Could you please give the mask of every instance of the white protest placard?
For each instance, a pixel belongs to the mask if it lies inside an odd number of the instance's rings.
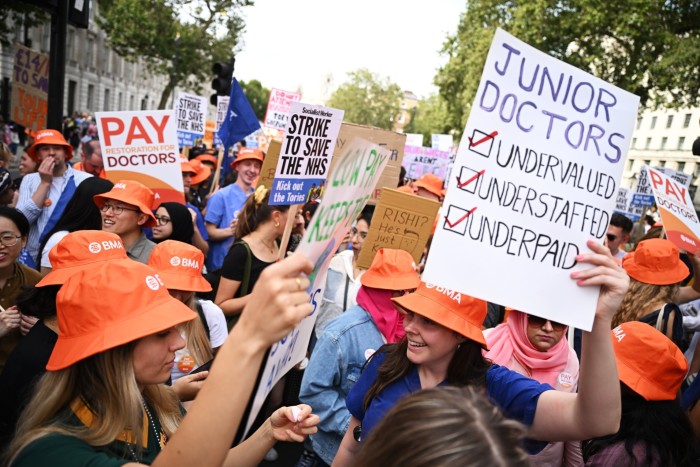
[[[422,175],[430,173],[435,175],[444,180],[446,176],[447,167],[450,162],[450,153],[447,151],[438,150],[440,149],[411,146],[406,145],[404,149],[404,156],[402,164],[406,171],[406,177],[415,180],[419,179]]]
[[[359,138],[355,138],[345,147],[328,180],[328,185],[321,201],[296,251],[307,256],[315,265],[313,271],[309,276],[311,284],[308,290],[311,302],[314,307],[313,312],[301,322],[299,326],[277,344],[273,345],[268,354],[247,420],[245,431],[249,430],[267,395],[280,378],[305,357],[323,294],[329,264],[342,240],[369,199],[390,157],[390,151]]]
[[[300,93],[285,91],[280,89],[272,88],[269,97],[264,122],[264,126],[279,130],[285,130],[289,121],[289,115],[291,111],[291,107],[292,103],[300,101],[301,97]]]
[[[344,114],[343,110],[311,105],[295,101],[291,107],[290,121],[282,143],[282,148],[269,200],[269,205],[285,205],[302,204],[321,197]]]
[[[453,139],[452,135],[446,134],[431,134],[431,147],[437,149],[441,151],[445,151],[449,152],[453,146]]]
[[[406,133],[406,141],[405,145],[407,146],[411,146],[422,147],[423,145],[423,134]]]
[[[218,137],[218,133],[226,117],[228,109],[230,97],[228,96],[217,96],[216,120],[213,143],[215,148],[222,145],[222,140]]]
[[[653,169],[664,174],[668,177],[674,180],[687,188],[689,187],[692,180],[692,175],[687,173],[674,170],[667,167],[662,167],[658,168]]]
[[[700,222],[690,197],[688,187],[653,168],[647,168],[653,192],[667,238],[676,245],[683,250],[696,255],[700,252]]]
[[[126,179],[140,182],[155,192],[154,209],[163,202],[175,202],[184,203],[183,185],[181,172],[175,114],[173,110],[149,110],[145,111],[96,112],[97,123],[101,137],[102,154],[107,178],[113,182]]]
[[[495,34],[449,181],[448,188],[423,277],[425,281],[586,330],[591,330],[599,290],[595,287],[579,287],[570,277],[570,272],[591,266],[576,264],[576,254],[589,251],[585,242],[592,238],[601,240],[606,233],[636,118],[639,98],[576,68],[552,58],[499,29]]]
[[[180,147],[189,146],[194,146],[195,140],[203,137],[205,130],[205,125],[207,110],[207,98],[184,92],[179,92],[175,107],[175,111],[177,119],[177,129],[178,143]]]

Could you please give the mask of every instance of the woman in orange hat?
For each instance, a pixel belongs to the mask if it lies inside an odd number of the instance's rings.
[[[684,350],[687,346],[682,324],[682,313],[673,300],[678,296],[681,282],[689,275],[689,269],[680,259],[680,251],[671,241],[663,239],[650,239],[639,243],[636,249],[623,258],[622,265],[630,277],[630,287],[621,305],[613,317],[611,325],[616,326],[629,321],[642,321],[654,326],[672,340]]]
[[[235,234],[236,240],[225,257],[221,273],[221,279],[216,295],[215,302],[229,319],[233,324],[249,299],[248,295],[256,283],[263,270],[275,262],[280,257],[277,241],[284,233],[289,205],[269,205],[270,190],[261,185],[247,199],[237,218]]]
[[[570,274],[579,286],[601,286],[592,332],[584,334],[584,341],[579,389],[577,394],[564,393],[486,360],[481,351],[488,346],[481,329],[487,311],[487,302],[442,287],[422,283],[414,293],[392,299],[407,312],[404,319],[405,339],[380,349],[369,362],[346,398],[346,404],[352,416],[333,466],[351,465],[361,446],[360,441],[370,434],[376,425],[399,399],[412,392],[441,385],[474,385],[484,388],[490,399],[508,415],[530,427],[529,436],[534,440],[563,441],[584,439],[613,433],[618,427],[620,408],[617,375],[612,345],[609,335],[611,317],[627,291],[628,277],[616,264],[608,249],[591,240],[586,244],[592,253],[578,254],[576,261],[594,266]],[[545,447],[546,442],[533,443],[528,446],[532,454]]]
[[[198,317],[179,326],[180,334],[186,343],[184,348],[176,352],[174,365],[171,372],[172,383],[212,359],[215,353],[224,342],[227,336],[226,320],[220,308],[210,301],[195,298],[195,292],[211,292],[211,286],[204,278],[201,273],[204,262],[204,256],[200,250],[193,246],[174,240],[166,240],[157,244],[149,258],[148,265],[157,271],[171,295],[198,313]]]
[[[170,376],[176,352],[185,345],[176,327],[197,317],[193,311],[170,295],[156,272],[148,266],[129,260],[117,260],[78,272],[66,280],[58,294],[56,301],[60,333],[46,369],[22,418],[8,453],[7,464],[16,467],[44,465],[204,465],[257,465],[276,441],[300,441],[315,430],[318,419],[307,405],[280,408],[247,440],[234,448],[230,446],[255,383],[258,371],[268,347],[289,333],[312,310],[306,290],[310,281],[299,274],[312,272],[312,263],[301,255],[295,255],[265,271],[250,300],[250,312],[244,314],[228,340],[221,348],[194,405],[185,417],[173,390],[163,384]]]
[[[585,466],[625,466],[629,465],[690,467],[699,465],[700,461],[698,446],[688,417],[682,410],[677,397],[688,367],[687,361],[676,345],[664,335],[646,324],[632,321],[619,325],[610,334],[618,369],[622,408],[622,414],[618,431],[610,436],[600,437],[582,442]]]

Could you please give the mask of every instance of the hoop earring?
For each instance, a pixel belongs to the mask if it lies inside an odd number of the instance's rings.
[[[280,223],[279,225],[279,222],[275,222],[275,228],[279,227]]]

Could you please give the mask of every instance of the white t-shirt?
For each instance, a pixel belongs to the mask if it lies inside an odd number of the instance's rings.
[[[628,253],[627,251],[620,249],[619,248],[618,252],[613,255],[615,258],[621,261],[625,255],[629,254]]]
[[[222,310],[212,302],[208,300],[198,300],[201,306],[209,328],[210,334],[210,341],[212,349],[216,349],[222,345],[228,335],[228,331],[225,317]],[[199,366],[191,355],[188,348],[186,347],[175,352],[175,364],[171,371],[171,377],[173,382],[195,369]],[[181,333],[182,337],[186,340],[186,335]]]
[[[40,266],[49,268],[53,267],[49,259],[49,253],[53,247],[69,233],[68,231],[59,231],[51,235],[47,241],[41,254],[41,259]]]

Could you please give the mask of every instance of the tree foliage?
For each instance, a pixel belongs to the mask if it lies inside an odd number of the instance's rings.
[[[49,19],[48,13],[44,10],[38,7],[19,0],[7,0],[7,3],[3,2],[3,6],[0,10],[0,44],[4,47],[10,47],[15,41],[15,34],[19,28],[29,28],[41,25]]]
[[[423,135],[423,146],[430,146],[431,134],[444,134],[450,132],[449,120],[447,112],[447,105],[438,94],[433,94],[428,97],[419,101],[415,109],[413,110],[411,120],[404,130],[407,133],[418,133]]]
[[[249,101],[259,121],[263,121],[264,119],[271,90],[265,87],[257,80],[251,80],[247,82],[240,81],[241,88]]]
[[[100,6],[99,26],[106,31],[110,44],[116,52],[129,60],[142,59],[149,72],[168,76],[168,82],[161,96],[159,108],[164,109],[171,93],[177,85],[198,93],[212,80],[211,66],[217,61],[228,61],[239,45],[244,23],[239,13],[242,7],[253,5],[252,0],[102,0]]]
[[[349,82],[343,83],[332,95],[326,104],[331,107],[345,110],[344,120],[358,124],[369,125],[385,129],[393,129],[394,119],[398,116],[402,94],[400,87],[386,78],[382,78],[366,69],[359,69],[348,74]]]
[[[449,36],[442,51],[448,55],[448,63],[438,71],[435,81],[447,106],[451,127],[463,129],[477,88],[495,28],[500,27],[536,48],[640,96],[642,107],[661,107],[676,108],[700,105],[700,0],[619,0],[603,2],[596,0],[519,0],[470,0],[460,20],[456,34]]]

